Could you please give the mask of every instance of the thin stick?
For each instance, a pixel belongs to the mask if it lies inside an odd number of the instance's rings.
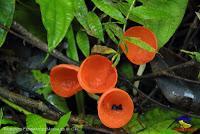
[[[188,61],[184,63],[170,67],[165,69],[161,70],[155,72],[140,76],[137,77],[137,76],[133,78],[133,81],[141,80],[142,79],[146,79],[158,77],[163,75],[167,72],[177,69],[184,68],[196,65],[200,66],[198,65],[200,64],[192,60],[190,61]]]
[[[46,105],[41,101],[34,100],[32,99],[21,95],[13,92],[11,92],[7,89],[2,87],[0,87],[0,96],[4,98],[7,98],[9,101],[14,102],[15,102],[20,105],[29,107],[30,108],[38,109],[40,111],[44,113],[46,113],[51,116],[55,118],[55,119],[59,119],[61,115],[58,113],[48,108],[47,105]]]
[[[183,44],[182,49],[186,49],[188,47],[189,43],[189,41],[190,41],[194,38],[191,38],[192,34],[194,34],[195,27],[196,29],[198,26],[198,20],[199,22],[198,16],[195,16],[195,17],[191,25],[190,26],[184,41]]]
[[[144,65],[140,65],[138,71],[137,72],[137,76],[141,76],[143,73],[146,67],[146,64],[142,64]],[[134,86],[138,88],[139,86],[140,81],[135,81],[134,84]]]
[[[128,11],[126,18],[125,17],[125,22],[123,28],[123,32],[125,32],[126,27],[129,16],[134,5],[136,0],[133,0],[133,1]]]
[[[192,80],[178,76],[172,74],[166,73],[163,75],[169,77],[176,79],[187,82],[195,84],[199,84],[200,86],[200,81]]]
[[[151,97],[158,91],[158,88],[156,86],[150,93],[148,96]],[[147,97],[146,99],[142,101],[140,106],[142,107],[148,100]]]
[[[165,108],[165,109],[173,111],[186,115],[196,118],[200,118],[200,115],[193,114],[184,112],[171,107],[163,104],[154,99],[150,97],[140,90],[133,85],[129,80],[121,78],[121,80],[125,81],[126,83],[127,81],[128,86],[129,84],[131,88],[135,88],[135,90],[137,90],[139,94],[140,94],[152,102],[163,108]]]
[[[28,107],[33,109],[33,108],[43,112],[47,111],[51,111],[52,112],[48,112],[46,113],[50,116],[54,115],[52,116],[58,116],[57,120],[58,119],[62,116],[61,115],[60,113],[55,111],[55,112],[48,108],[43,102],[36,100],[23,96],[20,94],[18,94],[8,90],[8,89],[0,87],[0,94],[1,98],[6,98],[7,100],[11,102],[19,105]],[[71,123],[75,123],[84,122],[78,118],[71,116],[70,121]],[[28,114],[28,112],[26,111],[24,111],[24,114]],[[44,109],[46,110],[41,110]]]

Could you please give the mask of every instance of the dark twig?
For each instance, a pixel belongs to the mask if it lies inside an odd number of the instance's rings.
[[[64,115],[64,112],[63,112],[58,109],[48,101],[41,95],[31,90],[29,90],[23,87],[18,85],[19,84],[13,83],[11,84],[16,85],[14,87],[23,91],[24,92],[26,92],[33,96],[34,96],[34,98],[41,101],[46,105],[47,105],[48,108],[60,114],[60,115]]]
[[[61,115],[50,109],[41,101],[34,100],[30,98],[26,97],[16,93],[12,92],[5,88],[1,87],[0,88],[0,96],[6,98],[10,101],[14,103],[18,104],[22,106],[25,106],[31,108],[37,109],[42,112],[52,116],[57,119],[59,119],[59,118]]]
[[[12,28],[16,31],[20,33],[20,34],[17,33],[4,26],[1,24],[0,23],[0,28],[3,29],[8,32],[26,41],[35,47],[36,47],[48,53],[48,48],[47,44],[42,41],[33,35],[29,32],[22,26],[16,22],[14,21],[12,25]],[[65,63],[73,64],[75,65],[79,65],[79,63],[63,55],[63,54],[56,50],[54,50],[49,54],[51,55]]]
[[[52,110],[48,108],[46,104],[45,104],[41,101],[35,100],[31,98],[26,97],[8,90],[7,88],[0,87],[0,96],[7,99],[12,102],[21,106],[27,107],[30,108],[36,109],[40,111],[49,115],[49,117],[52,116],[57,117],[57,119],[58,119],[63,115],[58,112]],[[79,123],[84,121],[80,119],[72,116],[70,120],[71,123]]]
[[[151,97],[158,91],[158,87],[155,87],[150,93],[148,96]],[[147,98],[142,101],[140,106],[142,107],[148,100],[148,98]]]
[[[199,84],[200,86],[200,81],[193,80],[185,78],[179,76],[173,75],[175,74],[166,73],[163,75],[169,77],[180,80],[191,83],[195,84]]]
[[[138,92],[140,94],[152,102],[159,106],[168,110],[174,111],[180,113],[184,115],[186,115],[196,118],[200,118],[200,115],[198,115],[190,113],[184,112],[169,106],[165,105],[154,99],[150,97],[140,90],[133,85],[130,81],[126,79],[120,78],[122,81],[127,82],[128,85],[132,88],[136,89]]]
[[[198,65],[200,64],[192,60],[190,61],[188,61],[184,63],[170,67],[165,69],[161,70],[155,72],[140,76],[137,76],[133,78],[133,81],[135,81],[143,79],[155,78],[161,76],[166,75],[166,71],[167,72],[177,69],[184,68],[196,65],[200,66]]]
[[[196,14],[195,17],[192,23],[189,28],[188,32],[186,36],[183,44],[182,49],[187,49],[187,47],[189,44],[189,42],[194,38],[191,38],[192,34],[194,34],[194,30],[198,27],[198,25],[199,20]]]

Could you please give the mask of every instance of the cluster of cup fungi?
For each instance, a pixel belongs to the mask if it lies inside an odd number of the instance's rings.
[[[106,57],[100,55],[94,54],[96,55],[91,55],[86,58],[79,67],[74,65],[65,64],[61,64],[53,67],[50,73],[50,82],[52,89],[54,93],[62,97],[70,97],[74,95],[83,89],[87,92],[93,94],[102,94],[98,100],[98,104],[97,109],[99,118],[104,125],[110,128],[118,128],[122,127],[128,123],[132,117],[134,112],[134,104],[131,98],[128,93],[121,89],[115,87],[117,82],[118,76],[116,68],[112,66],[112,62]],[[137,38],[144,42],[148,44],[156,50],[155,52],[150,52],[145,50],[141,48],[136,45],[126,41],[128,52],[124,52],[126,51],[125,45],[119,44],[122,50],[130,61],[135,64],[138,65],[144,64],[152,60],[155,56],[157,49],[157,41],[155,36],[153,32],[146,28],[142,26],[134,26],[125,31],[124,36]]]

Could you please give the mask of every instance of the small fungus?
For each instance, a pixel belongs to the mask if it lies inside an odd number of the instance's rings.
[[[118,77],[116,68],[112,66],[112,62],[107,58],[103,56],[99,55],[91,55],[84,60],[80,67],[80,69],[78,73],[78,78],[79,82],[83,89],[90,93],[102,93],[116,86],[117,80]]]
[[[132,100],[128,93],[120,89],[116,88],[113,88],[103,93],[98,102],[98,115],[102,123],[106,126],[110,128],[118,128],[122,127],[127,124],[130,120],[133,114],[134,109],[134,105]]]
[[[124,44],[120,44],[121,47],[123,51],[129,60],[133,63],[137,65],[145,64],[146,63],[151,61],[155,56],[157,49],[158,49],[156,36],[154,34],[152,31],[142,26],[134,26],[125,31],[124,36],[127,37],[135,37],[146,43],[152,47],[156,50],[155,52],[150,52],[128,41],[125,42],[126,46]]]
[[[66,64],[61,64],[52,68],[50,74],[50,83],[52,88],[55,93],[56,94],[62,97],[70,97],[74,95],[79,91],[82,89],[78,81],[77,75],[79,70],[79,67],[77,66]]]

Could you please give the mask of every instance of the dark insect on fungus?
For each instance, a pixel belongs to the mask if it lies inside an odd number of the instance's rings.
[[[119,110],[123,110],[122,105],[122,104],[117,105],[115,104],[112,105],[112,110],[117,110],[115,111]]]

